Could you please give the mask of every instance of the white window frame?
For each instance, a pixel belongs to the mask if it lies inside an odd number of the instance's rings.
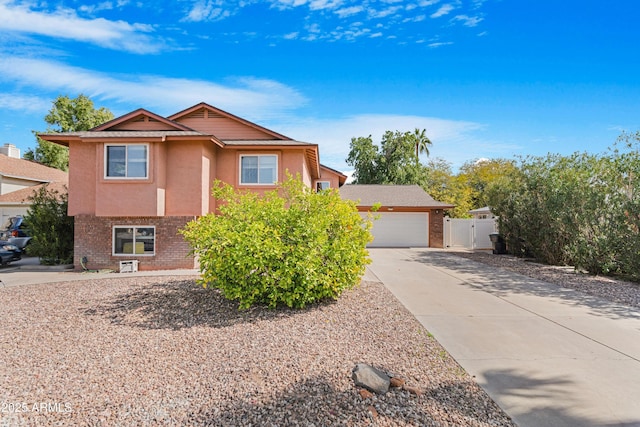
[[[119,143],[121,144],[114,143],[110,143],[104,145],[104,178],[108,180],[145,180],[149,179],[149,168],[150,148],[149,144]],[[125,168],[128,168],[128,148],[132,146],[142,146],[146,147],[145,170],[145,177],[129,177],[125,172],[125,176],[108,176],[109,166],[108,162],[109,158],[108,153],[109,147],[125,147]]]
[[[156,256],[157,240],[156,225],[113,225],[112,230],[112,255],[115,256],[129,257],[136,256]],[[136,241],[136,228],[149,228],[153,229],[153,252],[145,252],[141,254],[135,253]],[[131,243],[133,244],[133,253],[116,252],[116,230],[121,228],[132,229],[133,239]]]
[[[319,180],[317,181],[316,182],[316,191],[320,191],[324,190],[332,188],[331,187],[331,182],[326,180]],[[318,186],[320,184],[326,184],[326,188],[323,188],[319,189]]]
[[[239,181],[240,185],[255,186],[271,186],[275,185],[278,181],[279,171],[279,156],[276,154],[241,154],[239,160]],[[258,177],[257,182],[243,182],[242,180],[243,172],[242,168],[243,158],[247,157],[258,157]],[[270,183],[260,183],[260,157],[275,157],[275,172],[274,181]]]

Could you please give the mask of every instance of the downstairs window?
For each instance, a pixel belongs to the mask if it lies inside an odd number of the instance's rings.
[[[155,255],[155,226],[115,226],[113,229],[113,255]]]

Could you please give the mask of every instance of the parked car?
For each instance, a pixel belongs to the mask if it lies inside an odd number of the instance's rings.
[[[0,265],[5,265],[10,262],[17,261],[21,260],[22,252],[16,245],[12,244],[7,241],[0,241]]]
[[[16,246],[23,251],[31,239],[28,232],[27,226],[22,216],[15,216],[8,219],[0,232],[0,240],[6,241]]]

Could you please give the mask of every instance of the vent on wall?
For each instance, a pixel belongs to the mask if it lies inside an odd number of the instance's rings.
[[[205,110],[203,109],[191,113],[188,117],[191,118],[205,118]]]
[[[125,261],[120,261],[119,265],[120,269],[119,268],[120,273],[132,272],[137,272],[138,270],[138,260],[129,260]]]

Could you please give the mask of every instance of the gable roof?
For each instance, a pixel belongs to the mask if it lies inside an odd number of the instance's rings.
[[[171,130],[191,131],[192,129],[151,112],[142,108],[141,108],[104,123],[90,130],[91,131],[103,131],[116,128],[128,122],[138,122],[142,121],[151,122],[156,122],[165,125]]]
[[[337,175],[339,182],[339,186],[343,186],[348,178],[348,176],[341,172],[335,169],[334,169],[322,164],[320,164],[320,169],[322,170],[320,171],[325,170],[330,173],[333,174]]]
[[[163,142],[169,140],[189,140],[210,141],[222,148],[226,146],[240,146],[247,148],[259,149],[281,147],[299,147],[303,149],[312,177],[316,180],[320,175],[318,144],[297,141],[205,103],[202,102],[165,118],[141,108],[86,131],[39,134],[42,139],[68,147],[71,141],[95,141],[132,142]]]
[[[343,199],[358,201],[360,206],[373,206],[378,203],[383,206],[435,208],[444,209],[453,208],[454,205],[441,202],[435,200],[418,185],[352,185],[343,185],[339,190]]]
[[[14,178],[35,181],[40,183],[51,182],[59,182],[68,183],[68,173],[58,169],[49,167],[33,161],[11,157],[0,153],[0,176],[4,176]]]
[[[202,102],[193,106],[172,115],[168,117],[169,120],[178,122],[182,119],[200,110],[206,110],[208,116],[224,117],[231,120],[272,136],[275,140],[292,140],[288,137],[271,130],[239,117],[203,102]]]

